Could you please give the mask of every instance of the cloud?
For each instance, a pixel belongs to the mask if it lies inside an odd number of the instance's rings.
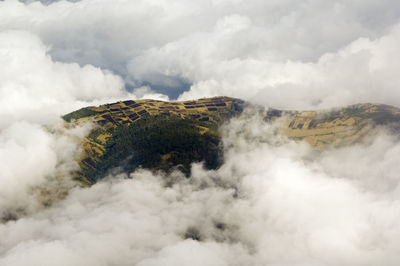
[[[71,171],[78,169],[76,160],[79,142],[88,131],[87,127],[77,128],[66,130],[61,120],[61,115],[74,110],[80,107],[132,96],[124,90],[122,79],[111,73],[89,65],[81,67],[75,63],[63,63],[55,61],[48,54],[48,49],[35,34],[23,31],[2,31],[0,35],[0,70],[2,74],[0,78],[0,162],[0,220],[32,212],[39,208],[41,202],[46,201],[45,193],[61,192],[71,179]],[[58,188],[50,192],[53,182],[57,183]],[[69,180],[64,185],[64,179]],[[41,187],[45,183],[45,188]]]
[[[71,111],[80,106],[89,104],[94,101],[114,97],[124,97],[128,94],[124,91],[122,80],[117,76],[89,65],[81,67],[75,63],[62,63],[54,61],[47,53],[48,49],[37,36],[27,32],[15,31],[0,32],[0,70],[3,75],[0,79],[0,110],[1,114],[0,125],[3,126],[21,119],[32,121],[42,122],[47,119],[58,119],[61,114]]]
[[[54,197],[51,193],[65,193],[71,179],[71,173],[79,168],[76,161],[80,151],[78,146],[84,135],[88,133],[88,127],[66,129],[60,116],[84,106],[93,105],[127,99],[136,99],[135,95],[126,91],[122,79],[109,71],[98,68],[91,65],[80,66],[76,63],[64,63],[56,61],[48,54],[49,48],[34,34],[24,31],[11,30],[0,32],[0,100],[0,196],[1,200],[0,209],[0,220],[35,211],[48,198],[47,193]],[[147,87],[135,88],[135,93],[141,97],[149,97],[168,100],[168,97],[155,93]],[[52,187],[54,182],[58,187],[53,192]],[[69,180],[64,185],[64,179]]]
[[[174,97],[190,89],[183,97],[209,96],[223,93],[251,100],[265,98],[264,104],[274,104],[288,108],[316,106],[327,107],[339,101],[344,103],[353,102],[347,94],[350,89],[358,92],[359,88],[345,88],[342,96],[330,87],[325,85],[325,81],[347,78],[348,69],[341,70],[339,65],[333,73],[324,71],[325,66],[319,62],[328,54],[340,54],[342,50],[363,38],[372,42],[393,36],[391,30],[399,21],[398,1],[389,0],[381,1],[373,0],[363,1],[335,1],[328,3],[324,1],[227,1],[212,0],[202,1],[134,1],[117,0],[112,2],[101,0],[86,0],[75,2],[59,1],[46,5],[34,1],[26,4],[13,0],[0,2],[1,29],[13,29],[29,31],[39,36],[47,46],[51,46],[50,54],[58,61],[78,63],[82,66],[88,64],[110,70],[122,76],[125,82],[134,87],[150,84],[155,91]],[[354,69],[358,70],[359,80],[373,80],[374,73],[362,71],[369,55],[364,55],[364,59],[354,60]],[[363,99],[370,100],[383,87],[391,86],[381,78],[363,89],[370,91]],[[301,96],[310,85],[318,96],[300,106],[305,100]],[[395,79],[394,66],[387,74],[390,80]],[[377,99],[393,104],[394,100],[382,97]],[[277,94],[283,95],[278,99]]]
[[[89,188],[73,188],[66,199],[58,202],[49,208],[15,221],[0,225],[1,243],[2,249],[0,263],[4,265],[23,265],[28,261],[33,265],[144,265],[282,265],[299,265],[396,265],[399,258],[396,251],[400,240],[398,189],[398,166],[394,163],[399,154],[399,146],[390,136],[382,132],[371,144],[359,145],[349,153],[347,148],[325,151],[317,156],[308,146],[274,136],[274,126],[261,122],[261,118],[252,115],[249,119],[234,120],[222,130],[226,149],[226,161],[220,170],[206,171],[198,164],[193,166],[193,175],[189,180],[177,173],[173,174],[174,182],[172,187],[164,175],[156,175],[146,171],[138,171],[131,174],[131,179],[125,179],[125,175],[113,176]],[[390,185],[390,194],[371,186],[371,180],[377,183],[380,177],[380,183]],[[355,157],[366,163],[343,165],[342,155],[353,163]],[[374,163],[369,163],[368,154],[374,154]],[[384,172],[374,170],[379,168],[386,167]]]
[[[298,109],[311,108],[325,108],[364,102],[372,102],[385,103],[400,106],[397,85],[399,81],[396,72],[398,68],[397,63],[390,59],[400,53],[397,44],[400,36],[399,25],[395,26],[386,36],[373,40],[362,38],[358,39],[336,52],[323,54],[316,62],[286,61],[287,62],[273,61],[260,57],[238,58],[227,54],[235,49],[223,50],[231,44],[240,50],[242,42],[236,42],[236,35],[245,38],[249,32],[240,27],[248,27],[249,20],[239,16],[232,16],[223,19],[216,27],[213,33],[194,36],[148,52],[143,58],[139,57],[132,61],[133,71],[138,77],[153,72],[180,76],[193,83],[189,91],[184,92],[179,99],[190,99],[208,96],[229,95],[280,108]],[[222,39],[226,40],[226,45],[220,45]]]
[[[22,121],[14,123],[10,126],[1,131],[0,140],[0,168],[1,172],[0,181],[0,221],[11,219],[16,219],[20,215],[29,214],[40,209],[42,204],[47,204],[51,201],[57,201],[57,193],[64,193],[68,191],[68,187],[76,185],[71,180],[72,171],[80,169],[76,160],[81,152],[79,145],[84,136],[88,133],[89,128],[87,125],[69,129],[64,128],[63,124],[56,125],[51,131],[36,124]]]

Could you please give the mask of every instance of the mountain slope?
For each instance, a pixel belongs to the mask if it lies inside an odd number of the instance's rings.
[[[84,151],[80,161],[81,171],[75,175],[77,179],[88,184],[93,184],[110,170],[116,167],[124,171],[130,172],[139,167],[167,172],[177,169],[190,176],[190,163],[195,162],[204,162],[204,166],[209,169],[217,169],[223,161],[223,149],[218,129],[221,124],[233,117],[240,115],[246,107],[255,108],[257,113],[263,116],[265,121],[276,121],[278,125],[277,133],[295,140],[303,140],[318,149],[333,145],[337,146],[348,145],[362,141],[366,135],[379,126],[383,126],[400,133],[400,109],[388,105],[370,104],[359,104],[331,110],[319,111],[284,111],[253,106],[239,99],[224,97],[215,97],[191,101],[177,102],[167,102],[152,100],[141,100],[120,102],[94,107],[83,108],[62,117],[69,123],[92,123],[92,131],[83,141],[82,146]]]
[[[87,107],[68,114],[63,117],[67,122],[82,123],[92,123],[92,131],[84,140],[82,144],[84,151],[80,162],[81,170],[77,175],[78,179],[87,183],[93,183],[114,167],[121,166],[124,170],[131,171],[140,166],[148,169],[168,171],[177,168],[189,176],[191,163],[205,161],[205,167],[212,169],[218,168],[222,160],[222,147],[218,130],[219,125],[230,118],[242,112],[245,103],[241,100],[227,97],[217,97],[193,101],[177,102],[167,102],[152,100],[127,101],[104,105],[97,107]]]
[[[295,139],[303,140],[315,147],[322,148],[328,145],[349,145],[363,140],[365,136],[377,127],[384,126],[388,129],[396,132],[400,132],[400,109],[391,106],[379,104],[369,104],[358,104],[332,110],[295,112],[290,114],[282,123],[279,132],[283,135]]]

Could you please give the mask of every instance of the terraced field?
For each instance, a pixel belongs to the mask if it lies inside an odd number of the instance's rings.
[[[85,183],[91,184],[106,174],[109,169],[122,165],[128,172],[140,167],[156,170],[169,171],[177,168],[189,176],[190,164],[196,161],[204,161],[207,168],[215,169],[223,162],[223,153],[218,128],[221,123],[241,114],[245,106],[252,106],[239,99],[224,97],[215,97],[191,101],[173,102],[168,102],[153,100],[130,100],[94,107],[83,108],[64,116],[65,121],[72,123],[92,123],[92,131],[82,142],[83,152],[80,162],[81,169],[76,178]],[[254,106],[260,114],[264,115],[264,121],[276,121],[279,125],[277,133],[292,139],[306,142],[317,149],[322,149],[328,146],[342,146],[360,142],[377,127],[383,126],[400,134],[400,109],[388,105],[368,104],[358,104],[333,110],[319,111],[285,111]]]
[[[81,122],[89,119],[97,123],[104,128],[114,127],[118,125],[127,125],[132,123],[147,115],[172,115],[184,118],[192,118],[201,121],[212,121],[218,123],[230,116],[232,113],[241,112],[243,107],[243,101],[237,99],[226,97],[216,97],[214,98],[207,98],[194,101],[168,102],[153,100],[131,100],[113,103],[95,107],[86,107],[66,115],[63,118],[68,122],[74,120]]]
[[[384,126],[389,130],[400,133],[400,109],[388,105],[372,104],[358,104],[341,108],[335,110],[294,112],[288,114],[286,119],[283,119],[280,128],[279,133],[293,139],[303,140],[307,142],[311,145],[317,148],[323,148],[329,145],[334,145],[338,146],[349,145],[362,141],[364,137],[380,126]]]
[[[170,126],[171,123],[178,126],[179,122],[177,119],[188,121],[191,127],[196,129],[197,138],[199,139],[203,136],[213,136],[218,139],[218,132],[217,128],[222,122],[243,111],[244,102],[238,99],[226,97],[216,97],[214,98],[207,98],[194,101],[168,102],[153,100],[131,100],[113,103],[95,107],[86,107],[66,115],[63,117],[67,122],[80,123],[92,123],[93,129],[89,136],[84,139],[83,146],[84,151],[80,163],[82,171],[79,173],[77,178],[87,183],[93,183],[104,171],[93,176],[93,173],[97,171],[107,154],[116,132],[124,128],[132,129],[130,131],[138,130],[137,126],[144,126],[141,120],[145,119],[147,124],[152,124],[153,127],[147,134],[153,133],[156,126],[153,120],[158,120],[160,128]],[[156,165],[149,165],[149,168],[157,167],[166,170],[180,164],[178,162],[170,163],[174,158],[174,147],[172,147],[170,152],[160,153],[161,161]],[[202,156],[198,156],[197,160],[201,161],[206,154],[203,152]],[[174,133],[178,133],[185,130],[182,128]],[[185,165],[186,172],[188,165]],[[168,158],[170,162],[165,162]],[[164,165],[169,167],[160,167]],[[221,151],[214,151],[217,153]]]

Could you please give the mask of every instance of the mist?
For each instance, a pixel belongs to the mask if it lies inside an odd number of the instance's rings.
[[[221,95],[236,97],[262,106],[286,109],[323,109],[365,102],[373,102],[400,106],[399,83],[400,1],[257,1],[224,0],[196,1],[165,0],[159,1],[92,0],[70,1],[28,1],[4,0],[0,4],[0,265],[154,266],[159,265],[316,265],[398,265],[400,260],[400,149],[399,138],[383,128],[371,133],[365,142],[348,146],[316,150],[305,143],[293,141],[276,134],[277,122],[265,122],[258,112],[250,110],[221,127],[225,161],[218,170],[205,170],[201,163],[193,163],[190,179],[179,172],[156,173],[141,169],[131,173],[111,174],[92,186],[83,187],[72,179],[79,168],[80,142],[90,130],[88,125],[66,126],[60,116],[83,107],[130,99],[184,100]]]

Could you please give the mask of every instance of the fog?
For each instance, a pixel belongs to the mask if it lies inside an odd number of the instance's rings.
[[[6,0],[0,3],[0,265],[85,265],[123,266],[188,265],[352,265],[399,265],[400,255],[400,145],[397,136],[382,129],[373,133],[362,143],[346,147],[316,150],[304,143],[290,140],[275,134],[277,124],[265,122],[256,112],[250,110],[221,128],[225,161],[218,170],[205,170],[201,163],[193,164],[190,179],[177,172],[169,175],[142,170],[110,175],[93,186],[83,187],[71,179],[78,166],[81,139],[90,131],[88,125],[66,127],[60,116],[78,108],[129,99],[190,99],[220,95],[236,97],[268,107],[287,109],[321,109],[363,102],[374,102],[400,106],[399,83],[399,2],[390,0],[346,1],[266,1],[216,0],[198,1],[162,0],[158,1],[94,0],[70,1],[28,1]]]

